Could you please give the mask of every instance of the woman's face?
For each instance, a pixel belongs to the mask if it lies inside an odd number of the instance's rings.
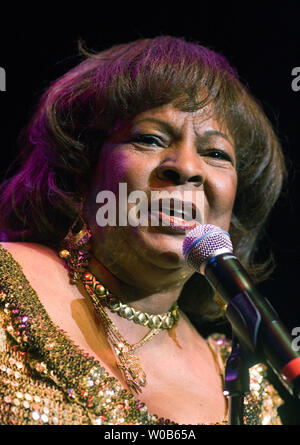
[[[209,117],[205,109],[194,112],[184,112],[175,108],[170,104],[143,112],[128,122],[117,125],[101,149],[87,201],[86,211],[89,225],[93,233],[93,250],[98,259],[112,269],[123,270],[123,278],[136,280],[140,277],[151,280],[167,270],[176,274],[187,275],[187,270],[182,252],[182,244],[187,231],[195,224],[185,212],[180,219],[177,213],[168,217],[165,208],[151,212],[151,202],[157,199],[153,192],[165,192],[167,196],[177,198],[177,206],[181,200],[197,207],[199,221],[204,224],[213,224],[227,230],[229,226],[236,192],[237,180],[235,153],[232,139],[214,118]],[[137,214],[135,205],[142,201],[128,202],[127,198],[131,192],[138,192],[137,196],[145,196],[147,203],[147,217],[148,225],[134,225],[124,221],[124,210],[129,214],[138,216],[145,207],[139,207],[141,212]],[[109,225],[103,226],[103,210],[109,207],[110,217],[114,211],[116,219],[112,218]],[[120,195],[119,183],[127,184]],[[116,196],[116,206],[114,206],[112,196]],[[109,191],[107,195],[98,192]],[[171,209],[175,201],[171,201]],[[126,192],[126,203],[124,198]]]

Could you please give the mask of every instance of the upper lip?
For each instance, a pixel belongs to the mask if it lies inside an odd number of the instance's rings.
[[[177,216],[178,218],[182,217],[181,218],[186,221],[193,220],[199,221],[197,222],[202,223],[202,217],[200,209],[194,203],[190,201],[186,201],[176,198],[171,198],[165,201],[161,199],[151,201],[150,204],[149,211],[153,210],[153,208],[157,209],[162,212],[169,210],[170,216]],[[174,214],[174,210],[179,210],[179,215]]]

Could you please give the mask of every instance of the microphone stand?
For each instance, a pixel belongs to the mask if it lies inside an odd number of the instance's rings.
[[[232,349],[231,354],[228,358],[226,363],[223,393],[228,398],[229,420],[230,425],[244,425],[244,395],[250,392],[249,379],[249,367],[246,360],[244,352],[239,343],[237,338],[233,333],[232,338]]]

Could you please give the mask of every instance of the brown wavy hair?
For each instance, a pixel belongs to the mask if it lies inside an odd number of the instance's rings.
[[[255,261],[257,244],[269,214],[280,193],[285,172],[285,165],[279,141],[269,121],[258,102],[240,81],[236,72],[222,55],[196,43],[172,36],[161,36],[151,39],[142,39],[126,44],[121,44],[100,52],[88,52],[79,41],[79,48],[84,60],[60,78],[54,81],[42,96],[31,120],[20,136],[19,170],[0,186],[0,228],[6,239],[36,242],[56,248],[77,216],[81,192],[80,185],[89,181],[101,147],[108,133],[118,120],[130,118],[143,111],[173,102],[182,111],[194,111],[210,104],[219,122],[224,122],[234,141],[237,160],[238,188],[230,228],[230,232],[236,253],[246,269],[255,281],[265,279],[271,272],[269,259],[262,264]],[[207,318],[218,316],[219,312],[214,304],[210,304],[212,292],[207,283],[199,274],[195,274],[184,287],[180,300],[186,311],[195,310]]]

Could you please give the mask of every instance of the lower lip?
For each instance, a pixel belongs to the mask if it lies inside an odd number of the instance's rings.
[[[198,225],[199,225],[199,222],[195,221],[187,221],[183,220],[180,218],[172,216],[169,216],[165,214],[160,211],[156,212],[149,213],[149,215],[150,227],[151,225],[151,215],[152,215],[160,222],[158,223],[162,223],[165,225],[159,225],[159,227],[163,227],[172,231],[183,233],[194,228]]]

